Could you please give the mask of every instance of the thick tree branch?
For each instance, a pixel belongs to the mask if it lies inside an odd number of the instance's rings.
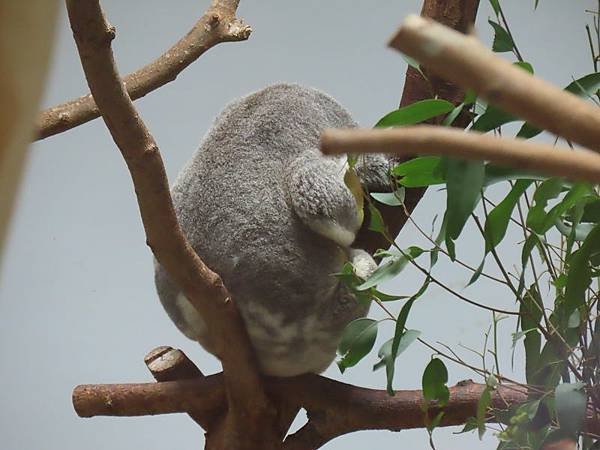
[[[427,78],[425,78],[415,69],[408,67],[406,74],[402,97],[400,103],[401,107],[424,99],[436,97],[448,100],[454,103],[459,103],[462,99],[464,94],[462,89],[455,84],[449,82],[424,69]],[[421,15],[432,19],[463,33],[467,32],[472,28],[475,21],[480,0],[424,0]],[[382,234],[368,230],[368,221],[364,221],[364,225],[360,232],[354,245],[358,248],[363,248],[372,253],[379,248],[386,248],[390,245]],[[408,219],[404,212],[400,213],[398,208],[382,205],[378,205],[391,236],[397,236]],[[425,188],[406,189],[405,201],[406,211],[412,212],[423,196],[426,190]],[[469,123],[468,113],[458,117],[453,125],[463,128]]]
[[[588,150],[578,150],[562,149],[546,144],[518,139],[502,138],[475,132],[465,132],[445,127],[422,125],[421,126],[381,129],[326,129],[321,136],[321,150],[326,154],[345,153],[391,153],[399,155],[443,155],[474,160],[486,160],[499,165],[534,171],[554,176],[562,176],[572,179],[589,181],[595,183],[600,183],[600,156]]]
[[[411,56],[436,73],[466,89],[471,88],[489,102],[541,128],[596,151],[600,151],[600,113],[597,107],[534,76],[499,57],[485,47],[473,36],[466,36],[432,21],[414,15],[408,17],[390,42],[390,46]]]
[[[148,243],[156,257],[189,300],[205,317],[214,348],[222,361],[229,408],[221,445],[226,448],[269,448],[265,443],[275,434],[274,420],[275,412],[264,392],[251,345],[241,318],[221,279],[202,262],[187,241],[178,223],[173,207],[164,168],[158,147],[134,107],[117,72],[110,44],[115,35],[114,28],[107,23],[97,0],[67,0],[67,6],[71,25],[88,84],[109,131],[128,165],[135,188]],[[214,17],[227,17],[237,7],[237,2],[221,0],[216,6],[228,7],[221,15],[217,9],[213,9]]]
[[[251,32],[251,28],[235,17],[235,11],[239,2],[214,0],[209,8],[186,35],[165,52],[152,62],[124,77],[123,80],[129,97],[133,100],[140,98],[166,84],[176,79],[180,72],[215,45],[224,42],[246,40]],[[39,115],[37,121],[37,139],[42,139],[63,132],[99,117],[100,113],[91,94],[88,94],[42,111]]]

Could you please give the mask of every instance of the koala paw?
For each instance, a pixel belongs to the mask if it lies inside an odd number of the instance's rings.
[[[355,275],[364,280],[368,279],[373,273],[377,268],[377,264],[369,253],[361,249],[350,249],[350,259],[353,266],[353,270]]]

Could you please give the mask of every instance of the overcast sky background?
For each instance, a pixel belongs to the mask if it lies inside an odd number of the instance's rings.
[[[142,359],[145,353],[160,344],[182,348],[207,374],[220,370],[217,361],[178,332],[161,308],[154,288],[151,252],[147,249],[129,174],[102,121],[98,120],[33,145],[0,275],[0,381],[0,433],[3,449],[115,450],[128,448],[197,450],[204,440],[200,428],[184,415],[137,418],[78,418],[71,407],[71,391],[76,384],[151,381]],[[234,98],[278,81],[293,81],[320,88],[340,100],[363,126],[370,126],[398,104],[406,65],[400,55],[384,46],[405,15],[420,12],[420,0],[330,1],[303,1],[243,1],[238,13],[255,29],[248,42],[222,44],[209,51],[170,84],[135,103],[158,142],[171,180],[197,146],[216,114]],[[503,0],[503,6],[522,54],[535,68],[537,74],[562,86],[592,71],[584,24],[592,19],[584,10],[594,8],[596,1],[542,0],[537,12],[533,13],[533,0]],[[118,29],[114,47],[120,71],[123,75],[149,62],[182,36],[202,13],[210,1],[107,1],[102,1],[109,19]],[[480,349],[491,314],[471,308],[434,287],[414,307],[407,326],[421,330],[425,339],[433,343],[440,340],[457,349],[469,362],[481,363],[458,343]],[[55,104],[88,92],[67,21],[63,10],[44,106]],[[336,439],[324,447],[328,449],[397,448],[428,449],[426,430],[399,432],[362,432]],[[499,307],[515,308],[504,287],[482,281],[470,289],[462,289],[471,275],[442,258],[434,272],[449,285],[482,302]],[[417,343],[398,358],[395,382],[396,389],[417,389],[431,353]],[[385,373],[371,372],[376,352],[342,376],[334,365],[325,374],[357,385],[384,388]],[[454,436],[455,429],[439,429],[434,434],[438,449],[495,448],[496,440],[489,432],[480,445],[474,433]],[[427,230],[446,200],[442,192],[431,191],[415,211],[415,218]],[[510,334],[515,322],[501,321],[501,370],[520,379],[523,367],[510,368]],[[469,228],[459,244],[459,255],[476,266],[482,254],[482,243]],[[401,295],[414,293],[423,279],[410,268],[386,290]],[[489,5],[483,0],[478,17],[478,34],[490,44]],[[398,239],[401,245],[428,245],[408,225]],[[451,384],[476,376],[464,368],[448,363]],[[513,234],[501,250],[509,258],[517,258],[519,235]],[[384,328],[376,348],[391,335],[392,329]],[[372,317],[382,317],[373,307]]]

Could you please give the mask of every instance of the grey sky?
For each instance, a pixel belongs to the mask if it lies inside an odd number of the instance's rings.
[[[161,308],[154,290],[151,254],[146,246],[129,175],[102,122],[97,121],[33,145],[0,276],[0,348],[1,354],[0,433],[5,450],[40,449],[198,449],[203,439],[200,429],[185,415],[138,418],[77,418],[71,406],[71,389],[79,383],[150,381],[142,356],[155,346],[166,344],[182,348],[207,374],[219,370],[216,361],[175,329]],[[406,13],[419,12],[421,1],[243,1],[238,13],[255,29],[248,42],[220,44],[183,72],[179,79],[136,103],[159,144],[171,179],[196,147],[215,115],[233,98],[277,81],[294,81],[320,88],[337,98],[366,127],[397,106],[406,66],[400,55],[384,46]],[[596,1],[541,0],[538,12],[533,12],[533,0],[505,0],[503,4],[522,54],[534,65],[537,74],[562,86],[592,70],[583,25],[591,18],[583,10],[594,8]],[[146,63],[178,39],[202,13],[209,1],[109,1],[103,1],[109,20],[117,27],[116,58],[123,75]],[[408,327],[419,329],[430,343],[440,340],[456,348],[458,343],[480,348],[491,315],[463,304],[434,287],[414,308]],[[86,92],[86,86],[63,10],[53,64],[44,103],[47,107]],[[425,430],[397,432],[364,432],[340,438],[325,446],[329,449],[392,448],[428,449]],[[395,388],[419,389],[421,373],[431,354],[417,343],[398,359]],[[364,386],[384,387],[384,372],[371,373],[374,354],[342,377],[334,366],[325,374]],[[452,436],[452,430],[435,431],[438,448],[453,449],[468,447],[496,448],[490,433],[480,446],[474,434]],[[494,285],[482,283],[464,292],[485,303],[514,308],[511,297]],[[435,213],[440,211],[445,200],[444,193],[431,191],[414,215],[427,231]],[[460,291],[470,275],[442,259],[435,273]],[[387,289],[389,293],[410,294],[417,289],[422,278],[409,269]],[[510,334],[515,324],[507,320],[501,323],[503,370],[510,374]],[[460,255],[477,266],[482,253],[480,240],[461,240]],[[478,34],[489,44],[490,31],[485,19],[491,14],[486,1],[482,0],[478,23]],[[402,245],[426,244],[409,226],[398,238]],[[449,363],[451,384],[475,375]],[[516,255],[518,235],[501,250],[510,257]],[[515,367],[515,377],[520,377],[521,367]],[[478,363],[466,350],[460,352]],[[389,338],[390,328],[380,333]],[[382,316],[373,307],[373,317]]]

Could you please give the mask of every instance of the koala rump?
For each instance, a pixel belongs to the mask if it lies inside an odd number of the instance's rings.
[[[192,246],[209,267],[220,275],[231,293],[244,320],[263,373],[276,376],[292,376],[308,372],[318,373],[326,369],[335,356],[337,344],[345,326],[351,321],[366,314],[368,307],[359,303],[335,276],[348,259],[354,263],[356,273],[366,279],[377,265],[365,251],[350,248],[362,221],[362,212],[356,197],[343,182],[347,168],[345,158],[324,157],[319,151],[319,135],[323,128],[356,127],[348,112],[329,96],[317,90],[293,84],[275,84],[235,101],[219,115],[198,149],[179,174],[172,188],[173,199],[178,219]],[[170,280],[163,268],[156,262],[155,278],[158,294],[167,314],[185,335],[199,342],[210,352],[212,347],[204,320]],[[383,157],[375,156],[358,171],[372,184],[386,184],[387,166]]]

